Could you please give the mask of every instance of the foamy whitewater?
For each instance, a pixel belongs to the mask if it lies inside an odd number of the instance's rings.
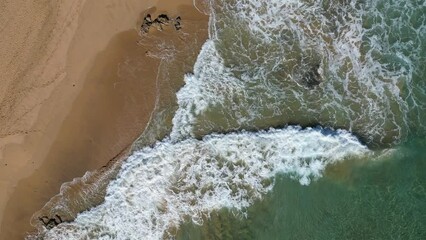
[[[104,204],[79,215],[74,222],[61,224],[46,235],[47,239],[161,239],[168,230],[174,230],[187,215],[194,221],[201,224],[202,217],[210,212],[224,207],[242,210],[273,187],[268,181],[278,173],[288,174],[299,180],[301,184],[308,184],[311,180],[319,177],[327,164],[342,160],[347,157],[367,153],[366,147],[360,144],[355,137],[343,130],[333,131],[322,129],[302,129],[298,127],[288,127],[281,130],[272,129],[255,133],[243,132],[224,135],[214,134],[207,136],[201,140],[189,139],[176,143],[166,140],[155,145],[134,153],[124,164],[118,178],[110,184]]]
[[[377,0],[359,1],[241,0],[237,1],[214,1],[211,25],[211,39],[205,45],[195,66],[194,75],[185,77],[187,85],[178,94],[179,108],[174,121],[175,128],[171,138],[181,134],[203,135],[213,132],[225,132],[258,127],[281,126],[286,123],[296,123],[306,125],[317,124],[342,127],[356,133],[370,144],[396,143],[405,137],[413,125],[425,127],[420,117],[426,108],[424,104],[424,82],[417,79],[422,77],[419,71],[426,60],[421,56],[423,43],[426,33],[425,25],[413,25],[411,17],[422,3],[411,1],[383,1]],[[405,32],[410,36],[404,37],[393,34]],[[391,13],[391,19],[386,18]]]
[[[72,223],[63,223],[45,233],[46,239],[154,239],[171,238],[182,221],[188,218],[199,224],[214,210],[231,208],[241,212],[272,189],[276,174],[284,174],[306,185],[320,177],[328,165],[350,158],[372,154],[351,132],[357,132],[369,144],[393,144],[402,140],[414,125],[425,128],[421,120],[425,110],[422,84],[414,80],[422,74],[414,70],[425,61],[420,55],[422,39],[426,39],[425,25],[409,25],[406,18],[421,4],[414,1],[346,1],[260,0],[220,1],[211,2],[210,39],[204,44],[194,67],[194,73],[185,76],[185,86],[177,92],[178,108],[173,119],[173,126],[170,136],[154,145],[135,152],[126,160],[116,180],[110,182],[104,204],[80,214]],[[392,37],[392,30],[412,33],[410,40]],[[303,128],[296,125],[313,125],[330,126],[330,128]],[[390,11],[395,21],[387,21],[385,17]],[[335,131],[332,127],[349,129]],[[409,117],[417,114],[418,118]]]

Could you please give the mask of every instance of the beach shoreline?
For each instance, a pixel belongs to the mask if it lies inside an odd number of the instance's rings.
[[[181,15],[184,20],[188,18],[195,22],[200,21],[198,27],[190,27],[189,31],[197,31],[199,26],[202,33],[196,36],[202,43],[207,37],[207,17],[194,16],[192,12],[185,12],[194,2],[185,0],[168,3],[164,1],[128,1],[124,3],[112,0],[99,2],[76,1],[71,3],[72,9],[65,3],[55,8],[59,12],[52,21],[53,27],[46,30],[51,33],[45,41],[56,46],[49,53],[44,62],[35,57],[30,69],[36,69],[43,63],[51,68],[38,71],[49,75],[51,84],[40,97],[40,88],[36,88],[25,95],[31,101],[38,100],[39,109],[35,109],[34,114],[23,117],[26,121],[24,126],[8,122],[10,127],[1,129],[0,146],[1,166],[0,171],[2,191],[0,195],[0,239],[21,239],[28,233],[35,230],[30,224],[30,217],[56,194],[63,183],[84,175],[85,172],[102,168],[111,160],[122,160],[129,152],[132,144],[146,127],[156,103],[157,72],[152,69],[158,69],[161,60],[147,56],[150,46],[139,44],[139,27],[147,10],[156,14],[163,13],[173,16]],[[67,19],[68,32],[57,35],[51,29],[61,22],[62,18]],[[25,108],[25,101],[15,98],[9,109]],[[12,128],[21,129],[22,134],[10,136],[5,135]],[[1,118],[3,123],[12,119]],[[29,84],[23,79],[22,86]],[[7,114],[2,111],[2,117]],[[71,9],[73,14],[70,19]]]

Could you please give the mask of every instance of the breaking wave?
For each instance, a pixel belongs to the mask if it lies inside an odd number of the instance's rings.
[[[176,128],[172,136],[185,135],[202,136],[211,132],[226,132],[241,129],[252,129],[296,123],[306,126],[315,124],[344,128],[357,133],[366,143],[374,145],[390,145],[403,141],[410,131],[425,131],[424,119],[426,107],[425,78],[426,31],[425,14],[419,14],[421,9],[426,10],[425,2],[417,1],[383,1],[379,0],[363,1],[252,0],[228,1],[216,0],[212,6],[211,39],[206,43],[194,70],[194,74],[185,76],[187,84],[178,92],[179,110],[176,115],[174,124],[183,128]],[[414,17],[423,19],[414,22]]]
[[[211,2],[210,39],[204,44],[194,67],[194,73],[185,75],[185,85],[177,93],[178,108],[173,119],[173,127],[169,137],[151,147],[146,147],[133,153],[124,163],[116,180],[110,183],[104,203],[78,215],[74,222],[61,224],[45,233],[48,239],[159,239],[172,237],[181,222],[188,218],[201,225],[204,216],[215,210],[229,208],[241,211],[272,189],[274,176],[284,173],[305,185],[320,177],[326,166],[345,159],[371,153],[351,132],[355,132],[369,145],[393,144],[403,141],[410,131],[426,130],[422,119],[426,118],[425,67],[426,16],[420,12],[426,10],[426,4],[421,1],[390,1],[372,0],[368,1],[254,0],[218,0]],[[288,126],[293,124],[302,126],[323,125],[331,128]],[[332,130],[342,127],[349,130]],[[287,126],[277,129],[270,127]]]
[[[369,151],[354,136],[343,130],[332,131],[328,129],[313,128],[288,127],[284,129],[271,129],[267,131],[232,133],[224,135],[214,134],[205,137],[201,140],[189,139],[176,143],[166,140],[136,152],[125,162],[116,180],[110,183],[104,204],[78,215],[74,222],[61,224],[47,233],[47,239],[161,239],[165,236],[173,236],[173,232],[187,216],[197,223],[202,223],[202,217],[211,212],[225,207],[240,210],[244,209],[264,194],[272,189],[274,176],[279,173],[286,174],[300,181],[301,184],[308,184],[313,179],[320,177],[322,172],[327,165],[355,155],[365,154]]]

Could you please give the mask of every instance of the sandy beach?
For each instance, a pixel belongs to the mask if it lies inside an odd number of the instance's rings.
[[[6,1],[0,4],[0,113],[0,239],[21,239],[35,229],[30,224],[30,218],[58,193],[61,185],[105,165],[112,159],[123,159],[131,148],[132,144],[144,130],[154,109],[158,95],[158,83],[163,76],[157,73],[162,60],[155,56],[161,49],[157,46],[162,38],[169,48],[176,49],[176,56],[171,63],[177,64],[172,73],[176,76],[176,86],[182,85],[184,72],[191,70],[197,52],[206,38],[208,17],[194,9],[192,0],[167,1],[137,0],[120,1],[116,0],[96,1],[75,0],[69,1]],[[161,31],[154,29],[145,35],[140,35],[140,26],[147,12],[155,16],[163,13],[173,17],[181,16],[182,20],[182,30],[178,31],[170,25]],[[193,51],[178,51],[190,47]],[[178,64],[185,59],[185,64]]]

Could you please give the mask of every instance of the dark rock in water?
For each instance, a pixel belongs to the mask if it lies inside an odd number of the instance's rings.
[[[54,218],[50,218],[46,216],[43,216],[38,218],[43,224],[47,229],[50,229],[58,225],[63,222],[61,217],[58,215],[56,213]]]
[[[308,87],[312,88],[318,85],[323,81],[319,72],[320,65],[318,64],[316,64],[312,66],[310,70],[305,73],[302,79],[303,84],[307,86]]]
[[[62,223],[63,222],[61,217],[59,215],[55,214],[55,216],[59,221],[59,223]]]

